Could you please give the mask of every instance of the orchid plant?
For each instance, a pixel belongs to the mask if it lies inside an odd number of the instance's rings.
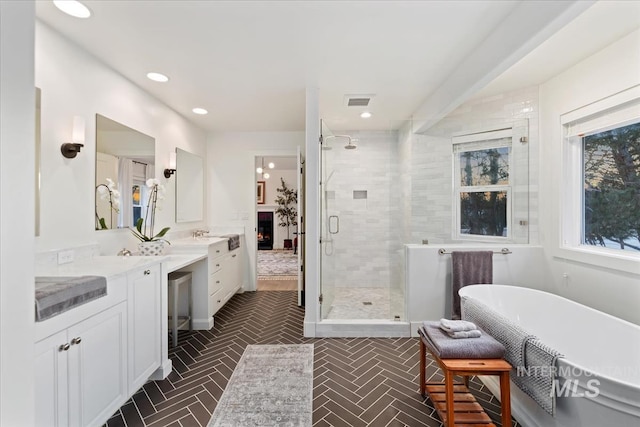
[[[95,213],[96,217],[96,230],[101,230],[111,228],[113,228],[113,213],[119,213],[120,201],[120,192],[117,190],[115,182],[111,178],[106,178],[107,184],[102,183],[96,186],[96,190],[99,194],[101,200],[109,202],[110,210],[110,226],[108,227],[103,216],[99,218],[97,204]]]
[[[164,199],[165,187],[156,179],[151,178],[146,181],[146,185],[149,190],[149,194],[144,217],[140,217],[136,222],[135,226],[135,230],[131,229],[132,232],[136,238],[143,242],[156,241],[164,241],[170,243],[162,237],[169,231],[170,227],[163,228],[158,234],[154,235],[155,215],[156,209],[160,209],[160,202]]]

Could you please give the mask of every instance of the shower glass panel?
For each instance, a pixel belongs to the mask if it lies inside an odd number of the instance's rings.
[[[346,131],[332,132],[323,120],[321,128],[322,140],[320,155],[321,191],[321,269],[321,320],[352,320],[405,321],[403,266],[403,235],[399,232],[401,196],[399,189],[398,134],[394,131]]]

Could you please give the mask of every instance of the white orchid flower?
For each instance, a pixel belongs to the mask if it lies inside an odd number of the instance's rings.
[[[110,206],[115,212],[119,212],[120,200],[120,192],[116,189],[117,185],[113,180],[109,178],[105,178],[106,184],[102,184],[98,185],[97,190],[100,196],[101,200],[110,202]]]
[[[151,178],[146,181],[146,185],[148,188],[152,188],[155,186],[159,186],[161,185],[159,180],[154,178]]]

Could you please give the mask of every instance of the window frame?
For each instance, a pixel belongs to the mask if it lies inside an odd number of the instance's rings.
[[[452,197],[454,209],[452,228],[452,238],[456,240],[500,243],[511,242],[513,238],[513,179],[514,175],[513,146],[513,128],[505,128],[457,136],[452,137],[453,178]],[[461,233],[461,193],[467,192],[503,192],[507,192],[506,223],[507,232],[506,236],[490,236]],[[503,148],[508,147],[509,153],[508,161],[509,175],[508,184],[485,185],[479,186],[465,186],[461,185],[460,163],[461,153],[472,151],[486,150],[494,148]],[[510,143],[496,141],[510,137]]]
[[[562,129],[562,183],[560,195],[560,229],[558,246],[561,257],[577,261],[634,273],[639,273],[640,252],[628,251],[585,244],[582,242],[584,231],[584,177],[583,136],[625,126],[640,120],[640,85],[631,88],[559,116]]]

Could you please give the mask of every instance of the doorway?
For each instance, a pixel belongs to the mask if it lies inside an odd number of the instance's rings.
[[[298,222],[297,217],[299,213],[300,173],[299,161],[296,155],[282,156],[265,155],[255,157],[256,181],[256,281],[257,291],[299,291],[300,269],[298,234]]]

